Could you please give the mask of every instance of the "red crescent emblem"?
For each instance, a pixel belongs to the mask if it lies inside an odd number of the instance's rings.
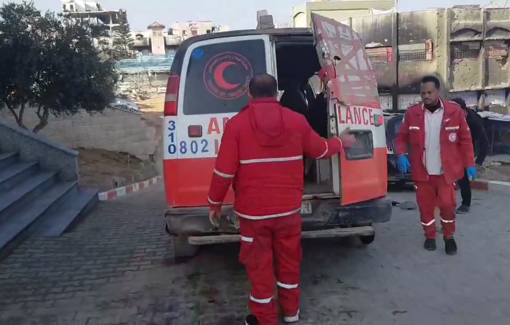
[[[235,84],[228,83],[224,78],[224,72],[229,66],[234,65],[237,63],[231,61],[227,61],[219,64],[214,71],[214,77],[216,82],[218,86],[226,90],[231,90],[236,88],[240,85],[239,83]]]
[[[203,79],[206,88],[211,94],[220,99],[231,100],[239,98],[247,93],[249,82],[254,74],[252,67],[248,59],[240,54],[235,52],[222,52],[209,59],[204,68]],[[229,81],[225,79],[226,75],[226,71],[230,66],[231,70],[227,74]]]

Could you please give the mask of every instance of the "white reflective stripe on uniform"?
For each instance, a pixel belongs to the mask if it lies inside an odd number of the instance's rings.
[[[249,242],[253,242],[254,239],[249,237],[246,237],[241,235],[240,237],[241,241]]]
[[[219,205],[223,203],[221,202],[212,201],[208,196],[208,202],[213,205]]]
[[[273,297],[272,297],[265,299],[260,299],[254,298],[251,294],[250,296],[250,300],[256,302],[256,303],[265,304],[270,303]]]
[[[420,223],[424,226],[429,226],[435,223],[435,219],[431,220],[431,221],[427,223],[422,222]]]
[[[445,130],[457,130],[461,127],[459,126],[455,126],[451,127],[445,127]]]
[[[416,126],[409,126],[409,130],[420,130],[420,127]]]
[[[287,216],[292,214],[297,213],[301,211],[301,208],[298,208],[298,209],[288,212],[270,215],[256,216],[242,214],[234,210],[234,213],[240,217],[247,219],[256,220],[266,219],[280,217]]]
[[[324,157],[328,152],[329,149],[328,146],[327,142],[325,140],[326,149],[324,153],[315,159],[320,159]]]
[[[454,220],[445,220],[441,218],[441,221],[445,223],[453,223],[456,221]]]
[[[298,284],[288,284],[282,283],[277,281],[277,286],[287,289],[294,289],[298,287]]]
[[[279,162],[283,162],[301,160],[303,159],[303,156],[299,155],[299,156],[286,157],[276,158],[268,158],[254,159],[244,160],[240,160],[240,164],[249,164],[260,163]]]
[[[284,322],[288,323],[295,322],[299,321],[299,315],[300,311],[298,308],[297,314],[294,316],[284,316],[283,318]]]
[[[219,171],[215,169],[214,170],[213,172],[219,176],[226,178],[233,178],[234,176],[235,175],[226,174]]]

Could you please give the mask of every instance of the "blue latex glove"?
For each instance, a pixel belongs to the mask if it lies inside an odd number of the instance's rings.
[[[467,169],[466,167],[466,172],[468,177],[470,181],[476,179],[477,173],[476,168],[474,167],[468,167]]]
[[[400,155],[397,160],[397,166],[400,172],[405,174],[406,173],[407,173],[410,166],[411,166],[409,161],[407,157],[404,155]]]

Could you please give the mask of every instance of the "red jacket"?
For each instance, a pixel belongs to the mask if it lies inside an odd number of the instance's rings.
[[[238,216],[250,219],[264,219],[289,215],[300,211],[303,193],[304,177],[303,155],[316,159],[325,159],[339,152],[342,147],[340,138],[323,139],[314,132],[304,116],[284,107],[274,98],[255,99],[226,124],[209,191],[208,200],[212,209],[219,209],[232,182],[235,193],[234,211]]]
[[[465,114],[459,105],[453,102],[441,100],[444,108],[443,120],[440,133],[441,157],[444,175],[448,183],[453,183],[463,177],[465,168],[471,167],[475,166],[473,149],[470,131],[466,121]],[[412,179],[415,181],[421,181],[428,180],[428,174],[424,163],[425,145],[425,136],[424,109],[422,104],[415,104],[408,109],[396,140],[396,151],[398,155],[402,155],[406,153],[408,143],[410,147],[410,159]]]

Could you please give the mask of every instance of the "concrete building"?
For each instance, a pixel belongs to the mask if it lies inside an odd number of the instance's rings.
[[[384,11],[393,10],[396,6],[396,0],[346,0],[344,1],[318,1],[306,2],[292,8],[292,15],[293,27],[299,27],[306,28],[311,27],[311,12],[316,13],[326,17],[334,19],[338,21],[344,21],[351,18],[366,16],[371,15],[378,11]]]
[[[157,55],[163,55],[174,52],[185,39],[198,35],[227,31],[229,27],[214,24],[210,21],[197,21],[195,22],[189,21],[185,23],[181,23],[177,22],[173,24],[168,28],[164,25],[158,22],[155,22],[147,27],[147,31],[136,31],[131,33],[134,41],[134,47],[136,51],[146,55],[150,54]],[[162,51],[163,47],[165,51]]]
[[[126,13],[122,10],[110,11],[112,10],[104,10],[100,4],[96,2],[87,1],[79,0],[61,0],[62,3],[63,13],[65,16],[73,18],[94,20],[96,23],[103,24],[108,27],[111,32],[115,27],[119,26],[119,16]]]

